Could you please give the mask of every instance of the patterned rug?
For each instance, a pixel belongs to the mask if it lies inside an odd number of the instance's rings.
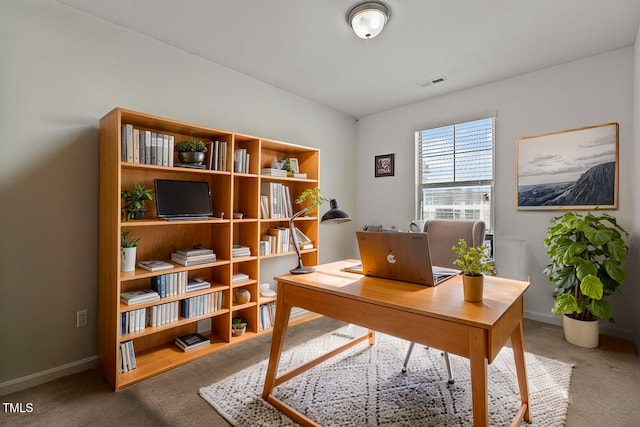
[[[323,426],[469,426],[473,424],[469,360],[450,354],[455,384],[448,385],[444,359],[440,351],[416,345],[406,374],[400,372],[409,342],[377,332],[375,346],[369,346],[366,341],[277,387],[274,395]],[[234,426],[292,426],[297,425],[261,398],[268,360],[266,360],[200,390],[200,395]],[[533,426],[563,426],[566,418],[572,365],[527,353],[525,357],[528,375]],[[488,368],[489,412],[489,426],[509,425],[520,406],[518,389],[512,350],[506,346]],[[365,332],[363,328],[350,325],[284,352],[281,358],[280,372],[285,372]]]

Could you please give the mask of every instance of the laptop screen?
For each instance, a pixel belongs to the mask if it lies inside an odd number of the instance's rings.
[[[168,180],[159,179],[155,179],[155,197],[157,214],[158,218],[185,217],[203,217],[212,216],[211,197],[208,182],[198,181]]]

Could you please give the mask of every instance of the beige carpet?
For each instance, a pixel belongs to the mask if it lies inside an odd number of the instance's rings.
[[[472,426],[470,373],[467,359],[451,355],[451,362],[456,384],[447,384],[445,365],[441,352],[416,345],[406,374],[400,373],[408,342],[382,334],[377,334],[376,345],[371,347],[364,343],[277,387],[273,394],[322,425],[341,426]],[[290,426],[296,424],[261,399],[262,388],[267,364],[266,360],[200,390],[200,395],[216,409],[227,421],[236,426]],[[566,418],[569,386],[572,369],[570,364],[526,353],[526,361],[534,426],[563,426]],[[520,406],[512,350],[506,346],[489,368],[489,424],[493,426],[508,425]],[[361,327],[347,326],[283,353],[280,372],[283,372],[327,351],[364,332]]]

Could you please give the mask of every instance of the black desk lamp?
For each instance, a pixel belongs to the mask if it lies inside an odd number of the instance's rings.
[[[290,232],[293,240],[298,259],[298,266],[290,271],[291,274],[307,274],[315,271],[315,267],[305,266],[303,264],[297,236],[294,225],[294,220],[308,211],[308,208],[304,208],[292,216],[289,221]],[[350,215],[339,208],[336,199],[329,199],[330,203],[330,210],[325,213],[321,219],[321,224],[339,224],[339,223],[351,221]]]

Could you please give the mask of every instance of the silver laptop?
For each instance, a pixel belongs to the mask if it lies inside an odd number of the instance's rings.
[[[414,283],[423,285],[434,286],[460,273],[460,270],[432,266],[429,245],[428,233],[382,232],[367,232],[359,231],[356,232],[362,266],[362,273],[366,275]]]

